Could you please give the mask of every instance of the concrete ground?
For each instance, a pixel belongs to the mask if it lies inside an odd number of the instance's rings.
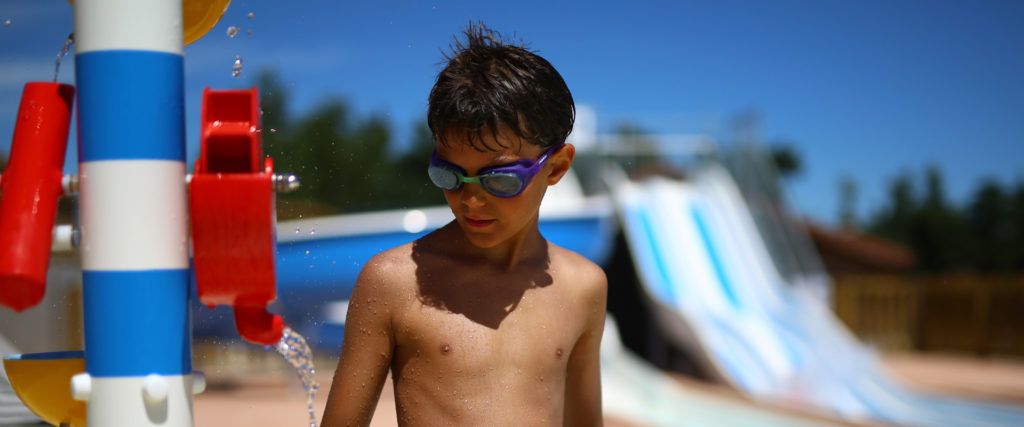
[[[990,358],[980,358],[961,355],[939,354],[907,354],[884,355],[883,361],[891,374],[908,385],[917,389],[941,394],[970,397],[1014,404],[1024,407],[1024,359]]]

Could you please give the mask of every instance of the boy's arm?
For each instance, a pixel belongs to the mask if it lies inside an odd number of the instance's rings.
[[[603,419],[601,399],[600,364],[600,344],[604,327],[607,295],[607,280],[603,272],[594,265],[584,282],[590,284],[586,290],[587,294],[582,301],[588,302],[586,329],[577,342],[572,352],[568,363],[565,396],[564,426],[603,426]]]
[[[380,255],[368,262],[357,279],[351,298],[346,320],[343,346],[339,362],[334,375],[321,425],[325,427],[337,426],[368,425],[372,417],[390,366],[393,353],[394,341],[390,312],[387,308],[388,281],[378,263]]]

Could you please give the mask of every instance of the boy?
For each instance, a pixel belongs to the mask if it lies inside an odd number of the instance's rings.
[[[392,375],[398,420],[401,425],[516,425],[602,425],[599,350],[605,316],[606,278],[600,268],[579,255],[546,241],[538,230],[538,210],[547,186],[556,184],[569,169],[575,154],[573,146],[564,142],[574,121],[574,104],[567,86],[549,62],[524,48],[505,44],[500,35],[478,23],[465,30],[466,44],[456,40],[453,55],[429,94],[428,123],[437,144],[428,171],[432,182],[442,189],[456,220],[414,242],[378,254],[365,265],[355,285],[346,322],[345,339],[323,419],[323,426],[368,425],[389,370]]]

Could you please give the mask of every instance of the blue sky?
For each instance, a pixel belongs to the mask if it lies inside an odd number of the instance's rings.
[[[306,1],[234,1],[216,28],[185,50],[189,162],[194,161],[200,94],[204,86],[222,89],[252,86],[260,68],[274,67],[292,91],[292,109],[301,113],[329,95],[345,97],[360,114],[386,113],[401,138],[424,115],[427,93],[439,68],[440,50],[469,20],[481,20],[496,30],[524,39],[559,69],[579,103],[596,110],[599,130],[608,131],[626,120],[658,133],[707,133],[727,143],[730,120],[742,111],[759,111],[763,141],[789,140],[803,157],[804,171],[787,186],[792,210],[824,223],[836,221],[839,178],[850,175],[859,184],[858,206],[862,219],[885,203],[889,180],[906,171],[920,177],[925,166],[933,163],[944,172],[948,196],[962,203],[985,177],[1009,184],[1024,177],[1024,1],[682,1],[664,2],[538,1],[520,2]],[[52,80],[55,55],[72,27],[72,9],[66,0],[3,0],[0,11],[0,135],[11,135],[21,87],[27,80]],[[73,82],[73,62],[69,56],[61,70],[60,81]],[[243,57],[243,77],[230,76],[235,55]],[[226,35],[228,25],[242,30],[234,38]],[[8,150],[9,137],[0,138],[0,149]]]

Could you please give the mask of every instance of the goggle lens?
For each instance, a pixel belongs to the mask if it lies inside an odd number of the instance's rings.
[[[435,165],[429,165],[428,172],[430,179],[435,186],[445,190],[454,190],[460,187],[461,183],[456,171],[443,167]]]
[[[436,157],[436,151],[432,156],[428,174],[432,183],[439,188],[450,191],[460,189],[463,183],[477,183],[490,194],[497,197],[508,198],[514,197],[521,193],[529,182],[545,163],[548,157],[563,144],[559,144],[550,148],[535,162],[523,160],[511,165],[497,167],[482,171],[480,175],[473,177],[466,177],[463,170]]]
[[[520,178],[515,175],[499,174],[480,176],[480,181],[485,190],[494,195],[500,197],[511,197],[520,193],[524,186]]]

